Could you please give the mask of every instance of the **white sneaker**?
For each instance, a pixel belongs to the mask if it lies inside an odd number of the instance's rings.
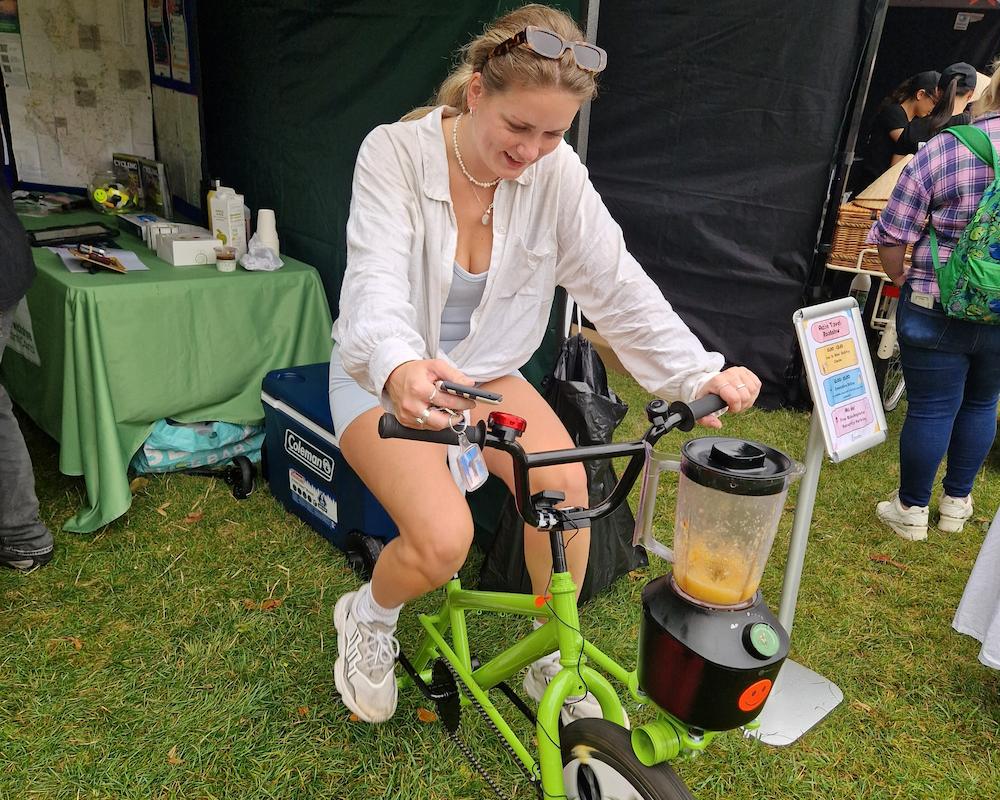
[[[544,692],[549,683],[562,669],[558,652],[529,665],[523,681],[524,692],[537,703],[541,701]],[[574,721],[586,718],[603,718],[603,713],[599,703],[594,695],[589,692],[583,696],[570,696],[565,700],[561,713],[562,723],[567,725]],[[625,713],[625,727],[630,728],[627,712]]]
[[[890,500],[879,502],[876,508],[877,516],[903,539],[911,541],[922,541],[927,539],[927,530],[929,514],[928,507],[913,506],[907,509],[902,508],[897,492]]]
[[[971,495],[964,498],[956,498],[943,494],[939,503],[939,519],[937,525],[938,529],[944,532],[957,533],[962,532],[965,522],[973,515],[973,505]]]
[[[397,703],[397,686],[393,667],[399,652],[399,645],[393,634],[395,629],[383,624],[357,622],[354,612],[354,602],[358,592],[349,592],[340,597],[335,606],[334,621],[337,632],[338,654],[334,669],[336,687],[345,705],[363,721],[371,723],[384,722],[393,716]]]

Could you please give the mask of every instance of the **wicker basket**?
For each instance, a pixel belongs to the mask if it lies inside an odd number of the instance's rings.
[[[876,272],[883,272],[874,244],[866,244],[865,240],[880,211],[849,202],[840,207],[827,262],[829,268],[854,271],[860,269]],[[905,254],[905,265],[909,266],[912,247],[908,245]]]

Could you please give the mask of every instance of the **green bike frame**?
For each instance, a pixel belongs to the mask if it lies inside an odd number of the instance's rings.
[[[602,671],[624,685],[637,703],[651,704],[639,689],[637,675],[584,639],[581,632],[575,584],[569,572],[553,573],[549,597],[515,593],[491,592],[463,589],[457,576],[445,586],[445,601],[436,614],[420,614],[418,618],[426,634],[411,663],[425,681],[430,681],[431,662],[440,656],[447,660],[463,683],[463,689],[473,696],[530,774],[540,781],[546,796],[565,796],[561,750],[559,742],[559,716],[566,698],[590,691],[599,701],[605,720],[624,726],[625,719],[620,697]],[[489,698],[488,691],[540,658],[559,649],[562,669],[548,685],[536,712],[538,755],[537,761]],[[547,618],[547,622],[477,668],[473,670],[465,612],[470,610],[511,614],[534,618]],[[640,760],[650,766],[678,755],[703,750],[716,732],[694,735],[681,723],[659,709],[657,721],[633,730],[633,745]]]
[[[426,633],[410,665],[425,684],[431,682],[432,660],[445,658],[463,685],[462,690],[476,700],[526,769],[549,797],[565,797],[558,721],[566,698],[592,692],[600,705],[604,719],[623,726],[625,719],[621,701],[606,675],[623,684],[637,703],[654,705],[639,689],[637,676],[586,640],[581,631],[575,584],[567,568],[562,534],[566,527],[586,527],[624,502],[644,463],[647,447],[654,445],[664,433],[672,429],[691,430],[696,420],[725,406],[714,394],[688,404],[653,400],[646,409],[651,426],[643,438],[635,442],[593,445],[527,455],[516,441],[526,423],[508,414],[491,414],[488,433],[485,421],[465,431],[469,441],[494,447],[511,455],[514,465],[514,496],[525,523],[551,535],[553,573],[548,596],[464,590],[457,576],[445,586],[445,601],[436,614],[421,614],[418,618]],[[611,495],[592,508],[555,509],[555,504],[565,498],[560,491],[531,495],[529,469],[608,458],[630,459]],[[537,761],[491,701],[488,692],[540,658],[558,649],[562,670],[547,684],[536,713]],[[692,754],[704,749],[717,732],[692,731],[657,706],[657,719],[632,731],[632,745],[639,762],[651,767],[682,754]],[[508,613],[548,621],[485,663],[473,670],[465,611]],[[419,431],[405,427],[390,415],[383,415],[378,428],[383,438],[403,438],[454,444],[454,434],[436,431]]]

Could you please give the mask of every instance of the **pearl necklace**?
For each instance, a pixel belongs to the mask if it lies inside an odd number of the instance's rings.
[[[482,202],[475,188],[476,186],[486,189],[492,188],[497,186],[501,180],[499,177],[493,181],[481,182],[472,177],[465,165],[460,152],[457,135],[459,122],[465,112],[461,112],[456,118],[453,126],[452,137],[453,149],[460,168],[464,176],[473,184],[472,190],[478,204],[482,205]],[[494,207],[494,201],[491,201],[484,211],[481,221],[484,226],[490,224],[490,216]]]

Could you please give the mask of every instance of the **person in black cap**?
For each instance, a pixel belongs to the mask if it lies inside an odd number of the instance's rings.
[[[958,125],[969,124],[973,119],[968,107],[973,100],[977,85],[977,72],[969,63],[959,62],[945,68],[938,82],[938,97],[935,106],[927,116],[913,119],[906,127],[895,143],[893,163],[908,154],[916,153],[922,143],[927,141],[942,129]]]

